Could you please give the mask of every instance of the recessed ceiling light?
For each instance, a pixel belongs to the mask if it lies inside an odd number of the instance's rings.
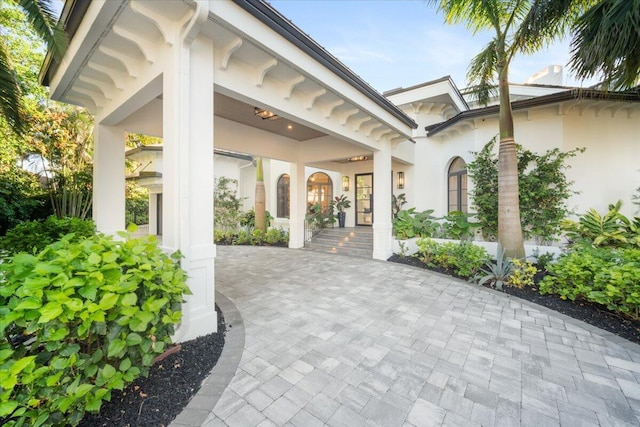
[[[287,129],[291,130],[292,128],[293,130],[293,127],[290,123],[288,126],[287,124]]]

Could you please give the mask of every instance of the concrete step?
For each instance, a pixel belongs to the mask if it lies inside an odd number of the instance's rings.
[[[373,234],[371,228],[364,227],[362,228],[331,228],[322,230],[315,236],[305,244],[305,248],[314,251],[359,257],[364,258],[371,258],[373,250]]]

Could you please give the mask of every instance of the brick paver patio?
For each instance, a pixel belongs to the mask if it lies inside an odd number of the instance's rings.
[[[219,246],[216,264],[216,289],[231,300],[241,315],[228,335],[231,344],[194,401],[172,425],[241,426],[404,426],[611,426],[640,425],[640,347],[593,327],[524,301],[441,275],[396,264],[290,249]]]

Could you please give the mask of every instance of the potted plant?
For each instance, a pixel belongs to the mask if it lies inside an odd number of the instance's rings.
[[[337,215],[340,229],[345,227],[346,215],[345,209],[350,208],[351,203],[343,193],[341,196],[336,196],[333,205],[337,210],[338,214]]]

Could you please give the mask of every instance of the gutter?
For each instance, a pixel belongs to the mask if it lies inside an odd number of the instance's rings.
[[[59,20],[63,23],[63,27],[69,42],[74,36],[84,16],[92,1],[93,0],[66,0],[63,7]],[[55,74],[59,66],[59,62],[54,59],[50,51],[47,51],[46,55],[40,70],[38,78],[40,84],[44,86],[49,86],[51,75]]]
[[[413,129],[418,127],[417,123],[406,115],[394,104],[388,100],[321,46],[269,5],[261,0],[231,0],[236,4],[290,42],[311,57],[355,88],[402,122]]]
[[[522,110],[567,101],[574,100],[587,99],[605,101],[617,101],[640,102],[640,94],[636,93],[620,92],[612,92],[589,89],[576,88],[574,89],[524,100],[515,101],[511,103],[512,111]],[[462,112],[453,117],[447,121],[424,127],[429,138],[459,122],[469,119],[494,115],[499,113],[499,104]]]

